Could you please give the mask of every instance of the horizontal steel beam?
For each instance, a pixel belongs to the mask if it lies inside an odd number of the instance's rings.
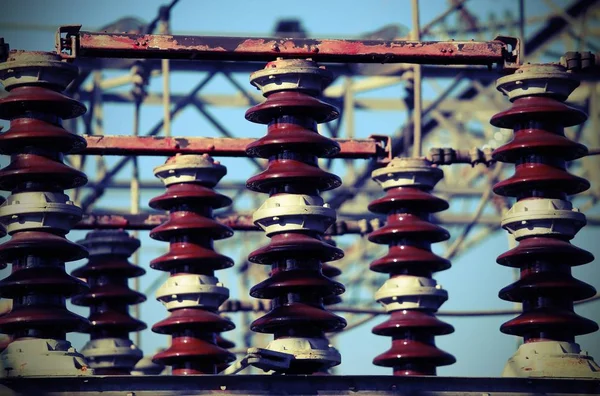
[[[288,58],[310,58],[319,62],[366,63],[405,63],[471,65],[486,65],[512,63],[517,60],[518,46],[512,48],[504,41],[498,39],[491,41],[457,41],[353,40],[293,38],[264,38],[135,34],[91,32],[79,31],[80,26],[62,26],[57,33],[57,50],[66,58],[89,57],[97,58],[176,59],[271,61],[279,57]],[[507,39],[514,45],[515,39]]]
[[[325,375],[310,376],[298,375],[279,376],[275,375],[227,375],[151,376],[97,376],[80,377],[46,377],[0,378],[0,395],[25,394],[39,395],[42,391],[56,396],[77,395],[119,396],[128,395],[142,396],[213,395],[273,395],[277,394],[298,395],[381,395],[442,395],[446,396],[471,395],[507,396],[514,395],[575,395],[598,394],[600,387],[600,380],[561,378],[505,378],[409,376],[405,377],[385,376],[347,376]]]
[[[145,136],[93,135],[84,135],[88,146],[77,154],[93,155],[148,156],[171,156],[177,154],[208,154],[219,157],[246,157],[246,147],[257,139],[251,138],[218,138],[196,137],[167,137]],[[365,159],[372,158],[387,158],[389,154],[388,138],[375,136],[369,139],[335,139],[340,145],[341,150],[337,158]]]

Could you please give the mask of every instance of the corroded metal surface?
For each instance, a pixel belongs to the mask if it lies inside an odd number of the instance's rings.
[[[217,138],[195,137],[107,136],[84,135],[87,146],[80,154],[99,155],[146,155],[153,156],[183,154],[208,154],[213,156],[232,157],[242,157],[247,156],[246,147],[256,142],[254,138]],[[340,158],[385,158],[388,154],[389,148],[383,139],[377,137],[369,139],[335,139],[340,148],[335,157]]]
[[[60,49],[71,53],[63,56],[118,58],[146,58],[269,61],[279,57],[288,58],[309,58],[321,62],[390,63],[463,64],[481,65],[502,64],[507,60],[515,59],[505,42],[500,40],[486,41],[463,41],[425,42],[398,40],[393,41],[371,40],[309,39],[301,38],[262,38],[164,35],[78,32],[75,27],[66,38],[61,40]]]

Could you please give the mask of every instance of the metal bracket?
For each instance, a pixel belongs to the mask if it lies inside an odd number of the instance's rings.
[[[372,134],[367,137],[373,140],[378,144],[378,150],[380,147],[381,153],[380,151],[381,155],[378,155],[377,159],[377,163],[384,165],[388,163],[392,160],[393,156],[392,149],[392,140],[391,136],[385,135]]]
[[[521,42],[518,38],[509,36],[498,36],[493,40],[499,41],[509,46],[509,50],[504,54],[504,65],[499,65],[501,69],[508,73],[512,73],[521,66],[522,62],[521,55]]]
[[[281,371],[289,368],[294,357],[292,354],[284,353],[262,348],[249,348],[248,351],[247,359],[248,364],[266,371]]]
[[[83,25],[64,25],[59,27],[55,35],[55,49],[57,53],[64,59],[75,59],[77,56],[78,40],[79,36],[78,34],[82,26]]]

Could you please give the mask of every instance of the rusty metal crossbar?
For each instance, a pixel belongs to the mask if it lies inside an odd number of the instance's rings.
[[[149,156],[171,156],[177,154],[207,154],[219,157],[246,157],[246,147],[257,139],[251,138],[218,138],[196,137],[167,137],[145,136],[105,136],[85,135],[87,147],[78,154],[93,155]],[[385,136],[374,135],[367,139],[335,139],[340,145],[340,151],[336,158],[366,159],[370,158],[383,159],[390,157],[390,146],[389,137]]]
[[[310,58],[318,62],[369,63],[404,63],[462,65],[496,65],[505,66],[519,62],[517,40],[513,38],[499,37],[491,41],[451,41],[361,40],[290,38],[262,38],[137,34],[90,32],[80,31],[80,25],[60,26],[56,36],[57,51],[65,58],[132,58],[141,59],[160,58],[165,59],[240,60],[269,62],[279,57],[286,58]]]

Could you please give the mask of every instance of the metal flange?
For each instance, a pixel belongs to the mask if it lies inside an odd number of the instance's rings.
[[[250,83],[262,92],[265,96],[271,93],[279,91],[303,91],[303,92],[320,94],[324,88],[328,86],[333,79],[332,73],[323,67],[319,67],[317,63],[311,60],[299,59],[279,59],[268,63],[264,69],[252,73],[250,77]]]
[[[594,360],[586,351],[582,351],[580,347],[577,343],[562,342],[556,341],[539,341],[535,342],[522,344],[517,351],[508,361],[502,373],[502,377],[544,377],[585,378],[600,378],[600,368]]]
[[[134,345],[132,341],[128,339],[114,338],[103,338],[101,339],[91,340],[80,350],[90,367],[94,369],[106,368],[131,370],[143,355],[142,351]]]
[[[425,309],[435,311],[448,299],[448,293],[435,280],[431,278],[406,275],[400,275],[388,279],[375,294],[375,299],[382,304],[387,312],[408,309]]]
[[[8,59],[4,62],[0,62],[0,81],[6,90],[9,91],[17,87],[29,85],[53,87],[63,91],[78,74],[78,69],[75,65],[65,62],[57,53],[14,50],[9,52]]]
[[[511,234],[513,235],[516,240],[529,236],[554,235],[564,236],[570,239],[574,237],[577,233],[586,223],[586,217],[568,201],[557,199],[536,198],[523,200],[516,202],[505,214],[502,218],[501,226]]]
[[[324,233],[336,220],[336,212],[327,205],[320,196],[305,195],[299,194],[280,194],[269,197],[253,215],[253,222],[264,230],[267,236],[280,232],[293,231],[312,231],[320,233]]]
[[[154,174],[167,186],[180,183],[198,183],[210,186],[215,186],[227,172],[226,167],[222,165],[207,154],[197,155],[192,154],[188,155],[178,154],[167,160],[165,164],[159,166],[154,169]]]
[[[140,246],[140,240],[131,236],[126,231],[112,230],[95,230],[95,231],[88,233],[85,239],[78,241],[78,243],[86,248],[90,257],[97,256],[106,255],[125,256],[130,257]]]
[[[83,212],[81,208],[75,205],[66,194],[53,192],[22,192],[9,195],[6,200],[0,207],[0,222],[5,227],[6,231],[10,234],[20,231],[44,229],[55,230],[65,233],[71,230],[76,223],[81,220]]]
[[[323,365],[323,370],[341,364],[341,354],[331,345],[327,339],[321,338],[289,337],[276,339],[270,342],[264,349],[293,355],[294,360],[306,360],[317,361]]]
[[[512,101],[520,97],[543,96],[550,96],[562,101],[566,100],[571,93],[579,86],[580,82],[576,77],[566,71],[564,67],[558,64],[528,64],[522,66],[513,74],[499,78],[496,83],[496,88],[507,96]]]
[[[0,377],[4,376],[8,377],[35,376],[85,376],[92,375],[93,371],[85,361],[83,356],[75,350],[68,341],[50,339],[31,338],[14,340],[0,355]]]
[[[156,299],[160,301],[169,311],[181,308],[198,307],[202,307],[216,310],[229,296],[229,290],[220,283],[216,277],[204,275],[190,274],[177,274],[169,277],[161,287],[156,291]]]
[[[385,167],[377,169],[372,172],[372,179],[379,183],[384,190],[395,187],[414,186],[423,186],[432,189],[443,177],[443,172],[440,168],[432,167],[431,162],[424,158],[397,158],[391,160]]]

